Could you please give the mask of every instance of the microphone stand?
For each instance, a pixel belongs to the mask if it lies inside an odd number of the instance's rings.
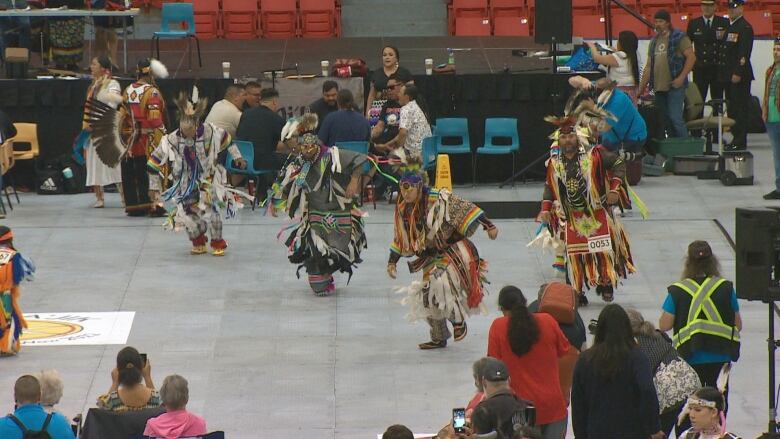
[[[294,71],[296,72],[296,76],[300,76],[298,62],[294,66],[288,67],[284,67],[280,69],[268,70],[262,72],[263,74],[267,73],[271,73],[272,83],[272,88],[275,88],[275,85],[277,76],[277,72],[283,72]]]

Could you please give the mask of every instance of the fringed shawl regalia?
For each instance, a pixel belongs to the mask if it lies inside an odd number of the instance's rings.
[[[487,262],[481,259],[475,246],[468,238],[473,235],[480,224],[486,227],[493,227],[481,209],[472,203],[454,195],[447,189],[438,190],[421,186],[422,194],[416,203],[407,203],[399,197],[395,213],[395,236],[390,248],[390,259],[393,263],[401,257],[417,256],[415,260],[408,262],[410,272],[423,271],[423,280],[414,282],[400,291],[406,294],[403,303],[410,306],[409,320],[413,321],[426,318],[445,319],[460,322],[477,310],[484,311],[482,300],[485,293],[483,286],[486,281]]]
[[[286,228],[291,232],[285,241],[290,262],[295,264],[316,266],[319,273],[347,272],[351,276],[353,267],[361,262],[360,253],[366,246],[362,211],[355,207],[353,199],[346,197],[346,189],[355,170],[364,166],[367,159],[365,155],[335,147],[320,146],[320,152],[315,160],[307,161],[299,155],[291,159],[281,172],[279,180],[273,185],[273,198],[274,208],[284,210],[295,222]]]
[[[552,156],[548,162],[546,181],[547,186],[552,193],[553,215],[552,227],[554,236],[564,235],[566,247],[567,265],[571,281],[577,291],[583,291],[583,287],[606,285],[616,286],[619,278],[625,278],[627,274],[635,272],[628,239],[620,221],[614,215],[610,206],[604,206],[604,198],[609,190],[617,190],[621,200],[627,200],[627,196],[619,178],[609,170],[613,165],[605,163],[604,156],[610,153],[601,146],[597,146],[586,152],[581,151],[574,159],[577,163],[568,169],[563,155]],[[589,238],[604,230],[600,220],[605,220],[607,224],[611,247],[598,252],[589,252],[587,248]],[[574,243],[572,237],[583,240]],[[618,157],[614,163],[620,163]]]

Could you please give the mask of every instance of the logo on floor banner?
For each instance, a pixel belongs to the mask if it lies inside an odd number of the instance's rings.
[[[21,342],[25,346],[97,345],[125,344],[131,330],[135,312],[76,312],[72,313],[26,313],[25,317],[29,327],[22,333]]]

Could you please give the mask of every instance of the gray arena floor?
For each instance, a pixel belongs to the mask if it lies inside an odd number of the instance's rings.
[[[370,439],[390,424],[403,423],[420,433],[434,432],[449,419],[451,408],[465,405],[472,394],[471,363],[486,352],[487,330],[497,312],[497,292],[503,285],[516,284],[529,295],[552,274],[550,257],[525,247],[537,227],[531,220],[499,220],[499,241],[489,241],[481,231],[474,241],[490,265],[489,315],[470,318],[468,338],[441,351],[421,352],[415,346],[428,337],[425,324],[409,325],[394,289],[413,280],[405,270],[395,282],[385,275],[387,248],[392,236],[392,206],[382,204],[367,217],[369,249],[348,286],[344,276],[338,277],[338,294],[329,298],[313,297],[304,279],[297,279],[276,236],[284,221],[245,209],[237,219],[224,225],[229,246],[227,257],[190,256],[186,234],[163,231],[160,219],[125,218],[117,194],[108,194],[105,210],[92,209],[93,195],[45,196],[22,194],[22,200],[5,222],[14,229],[16,247],[37,262],[36,281],[24,284],[21,305],[25,313],[133,311],[137,313],[127,342],[148,354],[158,387],[166,375],[177,372],[190,380],[190,410],[205,416],[210,430],[225,430],[230,438],[311,438]],[[725,188],[717,182],[677,176],[644,178],[636,190],[651,209],[651,218],[643,222],[637,215],[625,220],[639,271],[617,291],[616,302],[640,309],[648,320],[657,321],[667,285],[678,278],[687,244],[694,239],[708,239],[722,262],[726,276],[734,277],[734,253],[713,220],[717,219],[734,236],[734,207],[767,206],[760,196],[772,189],[771,152],[765,135],[751,137],[752,150],[756,156],[756,186]],[[12,385],[18,375],[56,367],[65,379],[65,394],[59,407],[67,415],[86,411],[110,385],[110,372],[120,345],[94,346],[26,347],[16,358],[0,358],[0,413],[13,410]],[[748,439],[766,429],[767,397],[767,313],[765,305],[741,301],[744,323],[742,356],[734,369],[731,383],[729,429]],[[456,188],[458,193],[475,200],[539,200],[540,184],[519,185],[499,191],[496,187]],[[586,321],[597,316],[604,304],[592,297],[590,306],[581,311]]]

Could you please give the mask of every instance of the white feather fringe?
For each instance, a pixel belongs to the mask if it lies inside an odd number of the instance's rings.
[[[150,69],[154,77],[163,79],[168,77],[169,73],[167,67],[163,63],[156,59],[150,59]]]

